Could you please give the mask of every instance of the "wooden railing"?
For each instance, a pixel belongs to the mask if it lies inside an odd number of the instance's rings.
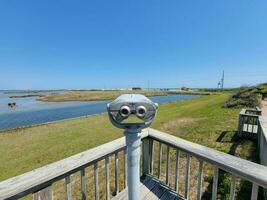
[[[193,194],[199,200],[208,189],[204,183],[204,177],[212,175],[211,187],[212,194],[210,199],[216,199],[218,192],[218,185],[220,174],[223,170],[231,176],[230,200],[235,199],[236,186],[240,178],[252,182],[251,195],[251,199],[257,199],[259,187],[267,188],[267,167],[227,154],[223,153],[207,147],[190,142],[168,134],[152,129],[145,129],[142,134],[142,174],[150,174],[165,182],[166,186],[176,192],[184,199],[194,199]],[[78,185],[80,194],[76,194],[83,199],[87,199],[89,194],[93,193],[93,199],[109,199],[125,188],[127,178],[126,174],[125,147],[125,138],[123,137],[108,143],[97,147],[76,155],[10,179],[0,182],[0,199],[17,199],[31,194],[31,198],[41,200],[45,199],[50,200],[53,198],[54,194],[53,186],[56,182],[64,180],[66,196],[58,199],[77,199],[72,190],[74,184]],[[93,190],[88,191],[86,184],[88,176],[85,176],[87,168],[93,168],[93,175],[89,175],[90,185],[93,184]],[[73,175],[78,172],[80,177],[80,182],[72,182]],[[99,170],[104,170],[104,178],[101,183],[98,177]],[[114,190],[110,190],[111,176],[114,175]],[[114,166],[114,174],[110,172],[111,164]],[[120,160],[118,154],[123,154],[123,161]],[[110,157],[114,158],[114,162],[110,162]],[[104,187],[104,194],[101,193],[102,190]],[[104,186],[99,189],[99,185]]]
[[[240,137],[247,136],[245,137],[250,137],[256,139],[257,139],[257,136],[259,128],[259,119],[258,119],[261,114],[261,110],[257,107],[256,109],[242,109],[239,115],[238,132],[238,136]]]
[[[262,116],[260,117],[259,118],[259,122],[260,126],[258,134],[258,145],[259,159],[261,164],[267,166],[267,118]],[[267,198],[267,190],[263,190],[264,196],[266,200]]]
[[[114,179],[115,183],[114,191],[111,192],[115,195],[119,192],[118,163],[118,153],[123,152],[124,157],[123,161],[124,165],[123,171],[124,175],[124,189],[126,186],[126,161],[125,157],[126,151],[126,146],[124,137],[123,137],[89,150],[59,161],[21,175],[4,181],[0,183],[0,199],[18,199],[32,193],[32,197],[34,200],[41,199],[45,199],[49,200],[52,199],[53,195],[52,185],[60,180],[65,179],[66,193],[66,199],[71,200],[73,197],[71,175],[80,172],[80,181],[81,179],[80,188],[82,199],[86,199],[85,176],[85,169],[93,165],[94,193],[94,198],[99,200],[99,186],[98,171],[101,166],[97,164],[104,159],[105,163],[105,195],[106,199],[110,199],[111,196],[110,191],[110,165],[109,158],[114,155],[115,159],[114,163],[115,167],[115,175]],[[147,130],[142,132],[142,137],[147,137],[148,135]]]
[[[259,187],[267,188],[267,167],[224,153],[175,137],[162,132],[149,129],[149,141],[150,146],[149,150],[150,154],[144,154],[148,157],[144,160],[150,160],[150,162],[146,168],[150,169],[149,173],[155,175],[160,179],[163,175],[163,180],[166,185],[170,186],[170,175],[172,174],[174,182],[172,189],[185,199],[202,199],[204,165],[205,163],[213,166],[213,171],[212,192],[211,199],[215,200],[217,197],[219,171],[223,171],[227,173],[231,176],[231,183],[229,196],[231,200],[235,198],[237,177],[252,183],[251,194],[251,199],[257,199]],[[190,181],[190,174],[192,174],[191,166],[191,162],[194,157],[197,163],[196,172],[197,179],[195,182],[195,188],[190,189],[190,185],[192,185],[192,181]],[[184,169],[183,178],[184,191],[180,194],[179,187],[179,182],[181,182],[181,176],[179,173],[182,165]],[[162,161],[162,150],[163,144],[166,148],[165,161]],[[174,165],[172,173],[170,170],[170,165],[171,161],[169,157],[173,157]],[[196,192],[196,198],[190,198],[190,190]],[[162,163],[165,163],[165,169],[162,174]],[[157,153],[155,152],[155,143],[158,143]],[[156,163],[153,158],[158,158]],[[170,156],[170,152],[175,155]],[[156,165],[157,171],[154,170],[155,166]],[[153,155],[157,154],[157,156]]]

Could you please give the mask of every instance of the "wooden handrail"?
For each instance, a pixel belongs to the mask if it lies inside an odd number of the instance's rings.
[[[47,188],[55,182],[65,178],[68,185],[70,183],[70,175],[81,170],[82,177],[84,177],[84,168],[90,165],[94,165],[94,176],[98,177],[97,166],[97,162],[101,160],[105,160],[106,169],[105,167],[106,180],[109,176],[109,162],[108,157],[119,152],[125,148],[125,138],[123,137],[113,141],[62,160],[45,166],[32,171],[10,179],[0,182],[0,199],[19,198],[31,193],[35,193],[45,188]],[[224,153],[192,142],[187,141],[154,129],[150,128],[142,131],[142,138],[146,140],[144,143],[150,145],[145,151],[143,155],[150,159],[144,159],[145,162],[150,162],[153,158],[153,142],[146,142],[149,140],[155,140],[160,142],[159,151],[159,161],[162,155],[161,149],[162,151],[161,143],[176,149],[177,159],[176,168],[178,168],[179,151],[181,150],[187,154],[187,161],[186,168],[188,172],[185,178],[187,184],[185,196],[188,196],[190,173],[190,156],[194,156],[200,160],[214,165],[214,179],[217,180],[218,176],[218,169],[222,169],[233,175],[233,179],[232,182],[235,183],[235,177],[240,177],[253,182],[253,194],[256,194],[259,186],[267,188],[267,167]],[[146,171],[153,171],[152,163],[143,163],[146,168]],[[166,177],[169,177],[169,165],[167,162]],[[199,185],[201,186],[202,172],[199,176]],[[198,169],[201,171],[203,170],[203,162]],[[198,191],[198,197],[201,197],[201,188]],[[214,185],[214,189],[215,193],[218,186]],[[175,186],[178,191],[178,181]],[[179,178],[179,173],[174,176]],[[167,154],[167,160],[171,158]],[[109,188],[109,184],[107,184],[105,188]],[[95,193],[96,197],[98,197],[98,193]],[[85,184],[81,184],[83,189],[84,185]],[[233,195],[234,190],[230,193]],[[99,182],[97,178],[95,182]],[[168,179],[166,181],[168,185]]]
[[[211,148],[207,147],[176,137],[154,129],[149,128],[149,137],[162,143],[166,144],[183,151],[202,160],[212,164],[232,174],[234,174],[245,179],[255,183],[267,189],[267,167],[250,161],[239,158],[235,156],[218,151]]]
[[[111,142],[98,146],[94,148],[59,161],[53,163],[45,166],[23,174],[0,182],[0,199],[14,198],[18,198],[38,191],[49,186],[53,183],[74,173],[92,164],[93,163],[103,159],[106,157],[119,151],[126,147],[125,141],[125,137],[121,137],[121,138],[114,140]],[[148,132],[145,128],[142,133],[142,138],[143,138],[148,136]]]

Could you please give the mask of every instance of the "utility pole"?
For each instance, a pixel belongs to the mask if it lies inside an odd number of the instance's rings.
[[[224,69],[223,72],[221,82],[221,88],[223,91],[224,87]]]

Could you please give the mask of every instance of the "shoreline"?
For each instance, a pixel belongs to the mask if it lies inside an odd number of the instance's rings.
[[[40,95],[37,99],[36,97],[36,101],[47,102],[57,102],[55,103],[64,102],[78,102],[76,101],[84,102],[99,101],[103,101],[112,100],[116,98],[120,95],[129,93],[138,94],[142,94],[148,97],[158,96],[177,95],[179,94],[184,95],[208,95],[212,94],[211,92],[191,91],[143,91],[137,92],[139,91],[132,92],[134,91],[126,91],[109,94],[106,94],[109,96],[104,96],[98,95],[100,96],[94,96],[93,95],[96,95],[91,91],[88,93],[93,93],[91,98],[90,94],[85,94],[85,96],[80,96],[84,94],[78,94],[80,93],[76,91],[69,91],[74,93],[78,96],[68,96],[68,93],[64,94],[58,94]],[[83,93],[89,92],[87,91],[85,92],[80,92]],[[98,90],[97,93],[99,92]]]
[[[56,120],[40,123],[36,123],[36,124],[20,126],[21,127],[8,128],[0,129],[0,134],[4,132],[15,131],[29,128],[34,127],[36,127],[49,124],[53,124],[61,122],[74,120],[86,118],[94,116],[102,115],[106,113],[107,112],[100,112],[100,113],[84,115],[81,116],[68,118]],[[187,99],[185,100],[177,100],[177,101],[162,103],[165,104],[172,103],[182,101],[190,100],[192,99]],[[199,98],[204,97],[209,95],[193,94],[196,95],[202,95],[197,98]],[[182,94],[185,95],[194,95],[192,94]],[[176,95],[174,94],[168,94],[171,95]],[[161,96],[163,96],[162,94]],[[101,102],[100,100],[99,102]],[[62,103],[64,103],[63,101]]]

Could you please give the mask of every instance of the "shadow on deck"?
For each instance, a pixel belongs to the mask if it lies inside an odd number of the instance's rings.
[[[165,185],[155,178],[149,175],[146,175],[141,177],[140,192],[140,196],[141,194],[140,200],[145,200],[149,199],[158,200],[182,200],[183,198],[181,197],[170,188]],[[128,196],[127,187],[111,200],[123,200],[128,199]]]

